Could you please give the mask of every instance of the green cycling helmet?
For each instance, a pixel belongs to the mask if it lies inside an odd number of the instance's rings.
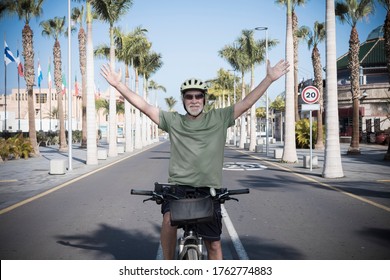
[[[205,93],[207,93],[207,86],[205,82],[204,82],[200,79],[194,78],[190,78],[183,82],[183,83],[180,88],[181,93],[183,94],[188,90],[192,89],[196,89],[201,91]]]

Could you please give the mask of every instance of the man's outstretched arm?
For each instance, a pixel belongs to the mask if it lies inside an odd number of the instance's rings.
[[[154,122],[159,126],[159,108],[153,106],[145,101],[142,97],[138,95],[121,82],[121,70],[118,72],[113,71],[109,64],[104,64],[101,68],[101,74],[107,81],[110,85],[117,89],[120,94],[129,102],[145,114]]]
[[[289,71],[289,62],[281,60],[272,68],[269,61],[267,61],[267,74],[260,84],[255,88],[242,100],[238,102],[234,105],[234,117],[235,119],[242,115],[245,112],[251,108],[264,93],[271,84]]]

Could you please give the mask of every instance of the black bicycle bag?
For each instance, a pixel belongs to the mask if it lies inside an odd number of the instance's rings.
[[[212,222],[214,218],[214,205],[212,200],[209,196],[204,198],[194,198],[186,199],[170,200],[171,226],[192,224]]]

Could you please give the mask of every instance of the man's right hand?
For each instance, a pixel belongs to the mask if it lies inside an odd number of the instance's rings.
[[[101,68],[101,74],[107,81],[111,86],[115,87],[119,86],[118,85],[121,81],[122,74],[121,73],[121,69],[119,69],[119,72],[117,72],[113,71],[108,63],[107,64],[103,64]]]

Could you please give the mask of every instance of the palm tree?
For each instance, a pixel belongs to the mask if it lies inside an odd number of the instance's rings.
[[[22,31],[23,56],[24,58],[24,76],[25,78],[28,96],[28,108],[29,130],[29,139],[34,151],[35,156],[40,156],[35,124],[35,113],[33,87],[35,79],[34,64],[33,32],[29,25],[30,20],[34,17],[39,17],[42,13],[42,8],[43,0],[23,0],[19,1],[9,0],[3,0],[0,4],[1,5],[0,12],[0,18],[4,13],[17,14],[20,20],[24,20],[25,25]]]
[[[338,102],[337,85],[336,47],[336,34],[335,15],[334,0],[327,0],[326,3],[326,76],[326,96],[325,109],[326,113],[325,117],[326,129],[326,139],[324,164],[322,176],[326,178],[339,178],[344,176],[341,161],[339,134]]]
[[[386,17],[384,23],[384,30],[385,50],[387,63],[387,67],[389,78],[389,84],[390,82],[390,0],[379,0],[379,3],[385,8],[387,12]],[[390,160],[390,140],[389,143],[387,152],[384,157],[385,160]]]
[[[96,111],[98,111],[103,110],[103,114],[105,115],[109,115],[110,106],[109,105],[109,101],[105,99],[101,98],[101,99],[96,100],[95,104],[96,106]],[[123,102],[118,100],[116,103],[116,113],[119,114],[117,115],[124,114],[124,109]]]
[[[293,163],[298,161],[296,150],[295,131],[294,103],[295,94],[294,89],[294,73],[290,70],[286,75],[286,97],[285,105],[286,103],[285,137],[284,148],[282,157],[282,161],[290,163]],[[289,0],[287,4],[287,11],[286,15],[287,19],[286,44],[286,57],[289,62],[294,64],[293,47],[292,17],[291,12],[291,0]]]
[[[352,135],[351,144],[348,151],[348,154],[360,154],[359,141],[360,134],[359,123],[360,123],[359,116],[359,106],[360,104],[359,99],[360,95],[359,56],[360,45],[358,32],[356,26],[358,21],[369,16],[374,10],[373,0],[346,0],[342,1],[336,1],[335,8],[335,13],[342,23],[346,22],[351,26],[351,30],[349,42],[349,62],[348,67],[351,73],[351,89],[353,106]]]
[[[93,0],[91,3],[99,19],[109,23],[110,53],[110,67],[114,69],[115,67],[115,56],[114,33],[114,23],[118,21],[120,17],[126,13],[132,5],[132,0]],[[109,129],[109,147],[108,156],[117,156],[117,149],[116,140],[117,131],[116,116],[116,92],[113,87],[110,87],[110,106]]]
[[[97,128],[96,119],[95,104],[94,81],[94,64],[93,49],[92,26],[93,19],[94,17],[91,8],[91,0],[87,0],[86,3],[87,16],[86,20],[87,30],[86,55],[86,102],[87,144],[87,160],[86,158],[87,165],[94,165],[98,164],[97,149]]]
[[[162,85],[159,84],[153,80],[150,80],[148,85],[149,89],[150,90],[154,90],[156,92],[155,97],[155,106],[157,106],[157,91],[162,90],[160,91],[166,92],[166,88]]]
[[[228,63],[232,66],[234,70],[237,70],[241,72],[241,95],[242,101],[245,97],[245,82],[244,78],[245,74],[250,68],[249,59],[245,53],[244,53],[236,42],[231,45],[228,45],[219,51],[219,55],[227,60]],[[241,115],[240,124],[240,138],[239,147],[244,149],[244,144],[246,140],[245,121],[246,117],[246,113]]]
[[[81,8],[77,7],[73,8],[71,17],[74,22],[79,23],[78,41],[79,45],[79,56],[80,70],[82,77],[82,87],[81,85],[82,91],[82,134],[81,147],[86,149],[87,143],[87,131],[86,108],[87,99],[86,84],[86,40],[87,40],[85,31],[83,27],[84,7],[85,6],[81,6]]]
[[[53,47],[54,77],[55,84],[57,92],[57,97],[59,116],[60,127],[59,144],[59,150],[64,152],[67,148],[65,129],[64,109],[63,105],[62,82],[62,68],[61,51],[61,47],[59,41],[59,36],[64,34],[66,29],[65,24],[65,17],[55,17],[55,18],[40,22],[40,26],[44,29],[42,31],[42,35],[53,38],[55,42]]]
[[[295,11],[296,6],[302,6],[306,4],[307,0],[276,0],[277,4],[282,4],[287,6],[287,2],[290,1],[291,3],[292,25],[293,38],[294,56],[294,100],[295,121],[298,121],[300,118],[298,107],[298,83],[299,85],[298,76],[298,47],[300,36],[299,37],[298,26],[298,19],[297,15]]]
[[[165,101],[168,107],[168,111],[170,112],[174,112],[174,109],[173,109],[175,105],[177,102],[177,100],[173,97],[172,96],[170,97],[165,98]]]
[[[212,95],[220,98],[221,100],[221,107],[225,107],[226,101],[226,93],[228,101],[230,98],[230,94],[228,93],[232,93],[234,89],[234,76],[227,71],[222,68],[218,70],[216,78],[210,81],[211,82],[211,86],[208,90],[208,92],[210,96]]]
[[[319,91],[319,101],[320,109],[317,113],[317,140],[315,146],[316,149],[324,149],[323,136],[323,123],[322,119],[323,111],[323,85],[322,68],[320,54],[318,47],[319,43],[325,40],[325,24],[315,21],[313,30],[310,30],[310,28],[305,26],[300,28],[302,34],[306,34],[305,38],[306,38],[308,45],[309,49],[312,48],[312,62],[314,74],[314,79],[313,84]]]

